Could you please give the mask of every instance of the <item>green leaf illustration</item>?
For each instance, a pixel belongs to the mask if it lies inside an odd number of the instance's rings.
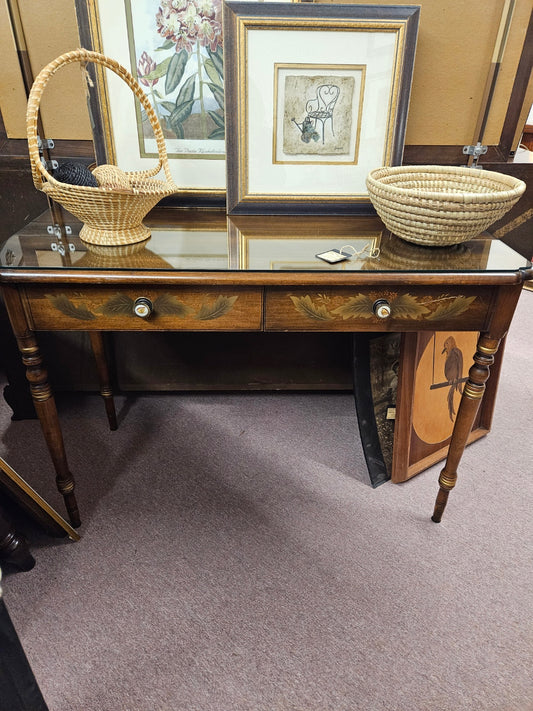
[[[415,297],[409,294],[404,294],[391,301],[392,315],[396,318],[419,318],[430,313],[430,309],[428,308]]]
[[[435,309],[428,318],[431,320],[440,320],[449,318],[453,318],[459,315],[469,308],[472,303],[476,300],[476,296],[470,297],[461,296],[442,304]]]
[[[134,308],[134,301],[128,296],[122,293],[118,293],[101,306],[97,311],[107,316],[124,315],[134,315],[133,306]]]
[[[222,78],[217,71],[214,62],[210,59],[206,59],[203,64],[206,72],[210,80],[214,85],[219,86],[222,90],[223,86]]]
[[[213,320],[225,315],[232,309],[238,297],[238,296],[227,297],[222,295],[218,296],[213,304],[203,304],[195,317],[200,320]]]
[[[225,78],[224,77],[223,62],[223,50],[219,45],[215,53],[207,46],[207,51],[212,62],[215,68],[221,79]]]
[[[184,129],[181,123],[177,122],[173,122],[169,116],[166,123],[169,127],[175,134],[178,139],[184,139]]]
[[[372,305],[373,307],[373,302],[366,294],[358,294],[357,296],[351,297],[343,304],[333,310],[333,313],[340,315],[345,320],[352,318],[370,318],[373,314]]]
[[[147,75],[142,78],[151,81],[155,80],[160,78],[166,74],[171,62],[171,58],[169,57],[161,62],[154,70]]]
[[[208,113],[211,118],[218,128],[224,129],[225,125],[224,117],[215,111],[213,111],[209,110]]]
[[[183,104],[187,103],[194,100],[195,96],[195,89],[196,75],[193,74],[186,80],[180,89],[175,104],[177,109]]]
[[[170,39],[165,41],[165,42],[162,46],[158,47],[157,47],[155,51],[158,51],[167,50],[174,47],[174,42]]]
[[[190,116],[194,102],[194,100],[190,100],[180,104],[180,105],[176,107],[169,118],[170,124],[181,123]]]
[[[72,302],[68,298],[64,293],[56,296],[52,295],[47,295],[47,298],[52,302],[53,306],[64,314],[75,319],[88,321],[89,320],[94,320],[96,317],[85,305],[77,306]]]
[[[308,318],[325,321],[328,320],[332,320],[332,317],[324,305],[318,305],[314,304],[310,296],[307,295],[303,297],[290,296],[291,299],[297,311]]]
[[[160,105],[170,113],[171,113],[175,110],[175,106],[173,102],[166,101],[162,101],[161,103],[160,101]]]
[[[224,110],[224,94],[222,90],[215,84],[206,82],[220,108]]]
[[[185,317],[193,311],[193,309],[185,304],[179,301],[174,297],[168,294],[159,295],[154,302],[154,310],[157,314],[164,315],[173,315],[181,317]]]
[[[167,72],[166,71],[165,91],[166,95],[172,93],[178,86],[182,80],[189,57],[188,53],[184,48],[178,53],[174,54],[170,59]]]
[[[225,129],[223,128],[217,128],[209,134],[208,138],[214,140],[223,140],[225,137]]]

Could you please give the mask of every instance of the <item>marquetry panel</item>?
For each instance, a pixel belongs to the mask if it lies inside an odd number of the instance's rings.
[[[481,330],[486,323],[491,299],[489,289],[412,287],[399,290],[386,287],[380,288],[358,288],[270,290],[266,298],[265,330],[341,331],[414,331],[426,328],[430,322],[435,330]],[[373,305],[380,299],[386,300],[390,306],[391,312],[388,318],[382,319],[374,314]]]
[[[25,292],[25,306],[31,323],[36,330],[101,330],[124,331],[180,330],[197,331],[236,330],[260,330],[262,317],[262,289],[218,287],[212,289],[163,287],[155,288],[87,288],[77,289],[69,286],[56,288],[28,287]],[[140,318],[134,311],[135,301],[142,297],[149,300],[154,308],[147,318]]]

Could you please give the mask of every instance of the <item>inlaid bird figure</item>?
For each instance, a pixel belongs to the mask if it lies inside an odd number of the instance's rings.
[[[444,366],[444,372],[446,380],[450,386],[447,397],[449,415],[452,422],[454,421],[455,412],[453,400],[455,392],[462,393],[461,383],[463,372],[463,356],[462,351],[458,348],[455,340],[453,336],[448,336],[445,341],[442,354],[446,354]]]

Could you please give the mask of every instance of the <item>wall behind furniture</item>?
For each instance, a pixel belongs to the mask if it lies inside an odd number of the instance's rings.
[[[79,46],[78,28],[73,0],[49,0],[45,3],[36,3],[31,0],[0,0],[0,39],[3,50],[3,71],[0,77],[0,106],[8,138],[26,138],[26,125],[25,121],[26,97],[23,73],[20,66],[21,61],[26,62],[34,78],[45,65],[60,55]],[[43,96],[41,108],[45,134],[49,138],[72,140],[91,140],[92,134],[79,64],[63,68],[58,75],[52,79]]]
[[[494,96],[486,132],[486,143],[497,146],[503,128],[531,12],[531,0],[515,0],[505,50],[500,58],[494,52],[499,43],[501,20],[508,12],[509,0],[476,0],[466,4],[461,0],[418,0],[421,7],[419,34],[406,139],[406,146],[455,146],[472,142],[484,96],[486,80],[493,62],[501,59]],[[79,46],[74,0],[50,0],[44,6],[28,0],[0,0],[0,37],[4,51],[4,71],[0,77],[0,108],[9,138],[25,138],[25,94],[18,64],[21,51],[25,52],[34,75],[47,63],[62,53]],[[46,136],[62,139],[89,140],[91,134],[79,69],[77,65],[63,69],[50,84],[41,103]],[[522,127],[533,99],[533,83],[523,107]],[[393,0],[378,0],[377,4],[398,4]],[[90,0],[94,7],[105,0]],[[518,134],[512,139],[516,143],[519,138]]]

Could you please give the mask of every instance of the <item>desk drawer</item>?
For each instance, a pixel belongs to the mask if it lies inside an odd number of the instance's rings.
[[[430,327],[434,330],[483,330],[487,320],[492,294],[491,289],[458,287],[448,290],[441,288],[425,287],[385,288],[343,288],[272,290],[266,296],[265,330],[314,331],[415,331]],[[380,300],[384,300],[390,308],[390,316],[381,319],[374,313],[373,306]]]
[[[165,287],[147,288],[141,286],[135,289],[103,288],[85,288],[81,290],[67,287],[47,289],[32,287],[26,289],[25,303],[31,322],[36,330],[101,330],[124,331],[176,330],[201,331],[262,330],[262,290],[258,288],[247,288],[219,287],[210,289]],[[152,309],[150,315],[144,318],[135,314],[134,307],[139,298],[147,299]]]

